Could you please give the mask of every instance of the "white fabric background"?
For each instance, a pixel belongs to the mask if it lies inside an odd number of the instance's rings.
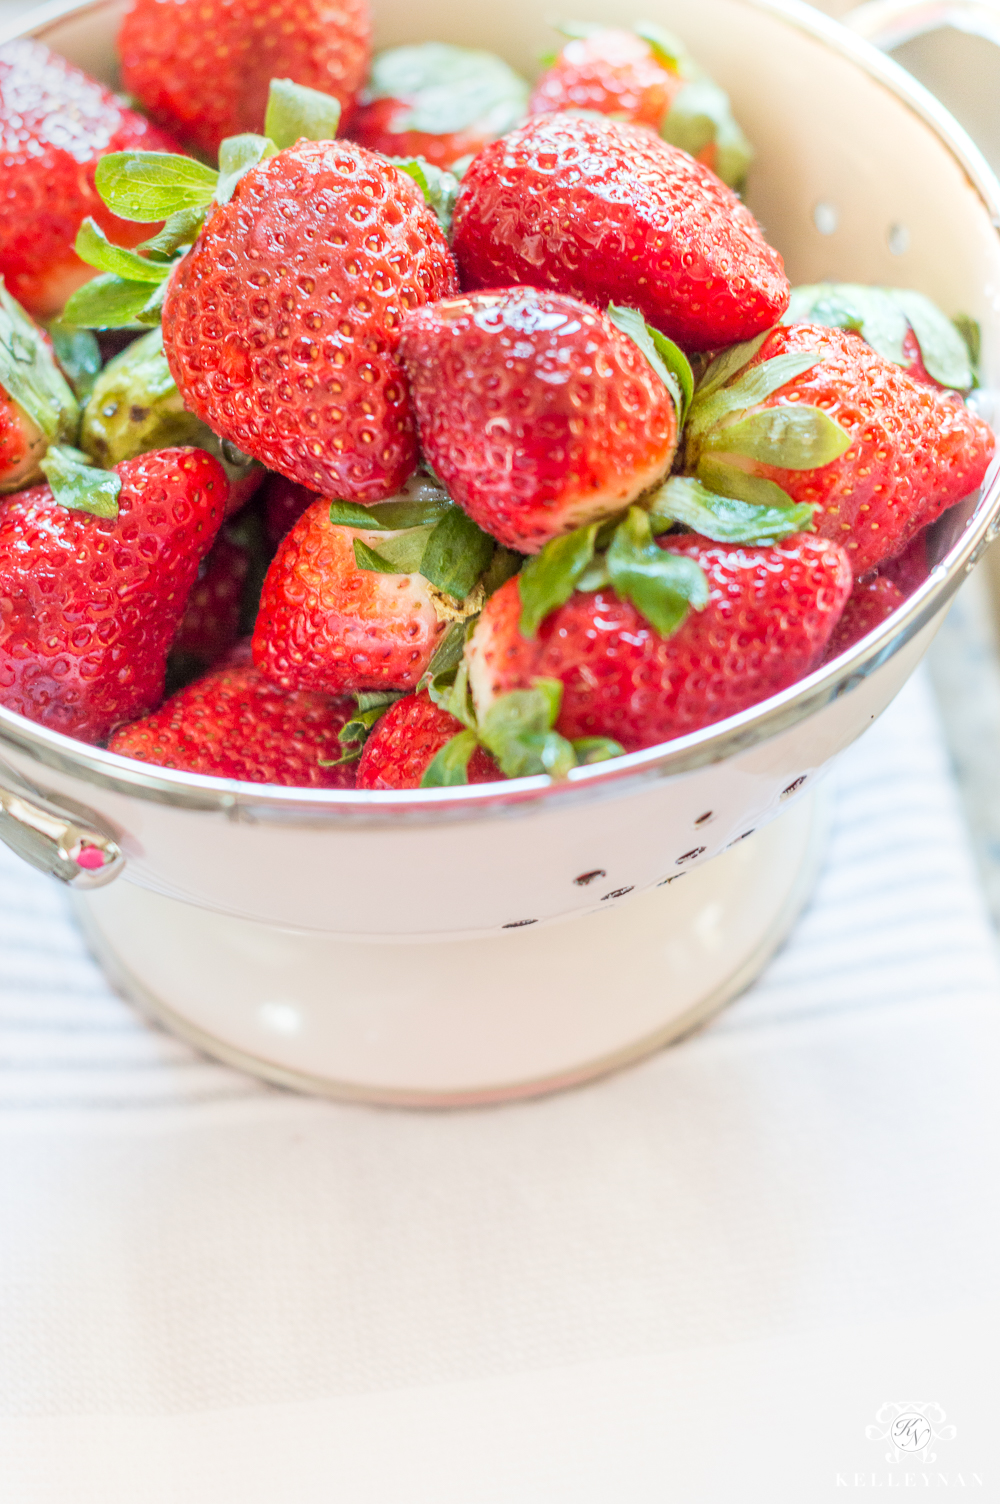
[[[927,689],[918,679],[835,771],[836,827],[820,889],[792,940],[755,988],[698,1037],[621,1076],[559,1098],[462,1114],[420,1114],[324,1104],[255,1085],[147,1026],[107,989],[68,918],[62,892],[0,851],[0,1491],[4,1504],[210,1504],[330,1501],[667,1500],[763,1499],[808,1504],[843,1486],[835,1478],[894,1471],[864,1432],[882,1401],[918,1397],[940,1401],[959,1430],[929,1470],[982,1478],[980,1496],[1000,1498],[995,1438],[998,1236],[1000,973]]]

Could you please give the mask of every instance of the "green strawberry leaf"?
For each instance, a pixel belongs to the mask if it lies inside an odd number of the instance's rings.
[[[340,766],[357,760],[361,755],[370,732],[392,704],[404,696],[402,691],[357,692],[356,697],[356,710],[350,721],[345,724],[338,733],[338,740],[345,749],[344,754],[336,760],[319,760],[319,765],[326,768]]]
[[[150,283],[125,280],[111,273],[96,277],[76,290],[66,304],[61,317],[64,323],[95,329],[105,329],[125,327],[135,324],[149,303],[151,290]]]
[[[559,679],[537,679],[532,689],[511,691],[495,699],[479,726],[480,740],[492,754],[507,777],[514,778],[548,773],[555,778],[563,778],[578,763],[572,744],[553,730],[562,700],[563,687]]]
[[[977,321],[967,314],[961,313],[956,315],[953,321],[966,346],[973,371],[975,381],[981,357],[982,345],[981,327]]]
[[[606,552],[595,553],[593,560],[576,582],[576,590],[581,593],[598,591],[610,587],[611,579],[607,564]]]
[[[450,235],[453,214],[460,187],[460,179],[452,172],[435,166],[422,157],[408,158],[390,157],[389,159],[398,169],[414,179],[423,194],[425,201],[435,214],[445,234]]]
[[[810,504],[770,506],[754,505],[741,500],[716,493],[690,477],[673,477],[648,500],[651,529],[654,535],[668,531],[671,526],[679,522],[701,535],[720,542],[754,542],[775,541],[810,528],[814,507]]]
[[[78,231],[74,249],[81,260],[100,271],[113,273],[126,280],[158,284],[168,277],[171,269],[169,264],[144,258],[136,252],[111,244],[92,218],[86,218]]]
[[[76,397],[81,404],[86,403],[93,390],[103,364],[99,344],[90,330],[68,326],[58,321],[47,326],[59,366],[68,379]]]
[[[730,414],[756,407],[781,388],[819,363],[821,358],[816,352],[789,352],[769,359],[743,373],[737,380],[705,397],[704,392],[697,393],[692,409],[689,438],[693,439],[702,435]]]
[[[121,480],[115,472],[95,468],[83,452],[69,446],[51,445],[40,465],[57,503],[70,509],[84,511],[101,518],[116,519],[119,511],[117,498],[121,490]]]
[[[729,186],[739,190],[744,183],[754,154],[753,149],[733,116],[728,94],[706,75],[689,78],[675,96],[660,125],[660,134],[663,139],[696,157],[707,147],[715,144],[714,172]]]
[[[824,467],[842,456],[851,446],[852,436],[820,408],[802,404],[789,404],[756,411],[732,423],[714,428],[704,440],[704,452],[718,452],[737,455],[780,468],[801,471],[810,471]]]
[[[214,202],[223,205],[230,201],[239,183],[246,174],[263,161],[275,155],[278,149],[272,140],[265,136],[248,133],[226,138],[219,146],[219,173]]]
[[[161,325],[163,309],[168,289],[168,283],[165,281],[155,288],[150,298],[141,310],[136,314],[136,322],[143,325],[152,326]]]
[[[333,524],[372,531],[395,531],[435,524],[453,505],[442,492],[439,497],[429,497],[423,500],[397,502],[391,501],[370,506],[335,499],[330,505],[330,519]]]
[[[358,538],[354,540],[353,547],[356,563],[363,571],[393,574],[411,574],[421,572],[422,560],[433,530],[430,526],[402,532],[388,538],[377,552]]]
[[[468,635],[466,621],[457,621],[452,623],[444,637],[433,654],[425,674],[425,678],[428,683],[457,669],[462,659]]]
[[[607,310],[608,317],[615,326],[638,346],[653,369],[670,391],[677,412],[678,428],[683,426],[694,392],[694,376],[689,362],[679,347],[658,331],[647,325],[638,310],[611,304]]]
[[[477,733],[469,728],[456,734],[439,751],[424,772],[420,785],[421,789],[464,785],[468,783],[467,771],[469,762],[479,743]]]
[[[336,137],[342,112],[340,102],[332,96],[296,83],[289,79],[271,79],[264,125],[264,134],[280,150],[294,146],[298,140],[304,138],[311,141],[333,141]]]
[[[769,330],[751,340],[731,346],[711,361],[704,371],[697,385],[695,400],[696,405],[702,405],[745,367],[759,351],[771,332]]]
[[[657,61],[669,71],[684,76],[690,64],[690,57],[684,43],[672,33],[655,23],[646,21],[641,21],[634,24],[632,31],[649,45]]]
[[[593,560],[598,524],[594,523],[551,541],[536,555],[529,557],[520,573],[518,584],[521,602],[519,629],[523,636],[533,640],[542,621],[572,596],[579,580]]]
[[[214,197],[219,174],[190,157],[165,153],[128,151],[107,155],[99,161],[95,176],[97,190],[107,207],[120,218],[145,223],[165,220],[181,210],[206,209]]]
[[[919,344],[924,367],[931,376],[944,386],[966,392],[972,388],[975,376],[967,345],[956,325],[944,315],[932,301],[919,292],[901,289],[886,289],[887,294],[903,312]]]
[[[884,289],[856,284],[821,283],[793,289],[788,309],[782,319],[785,324],[808,322],[857,332],[882,356],[898,365],[905,364],[904,343],[908,326],[906,316]]]
[[[80,410],[75,395],[53,357],[41,330],[8,292],[0,276],[0,385],[38,427],[50,443],[75,438],[79,424]]]
[[[770,480],[753,475],[712,455],[703,455],[698,464],[696,479],[709,490],[726,499],[742,501],[748,504],[766,509],[786,510],[796,505],[786,491]]]
[[[459,507],[450,507],[431,531],[419,570],[431,584],[460,602],[469,594],[491,562],[495,545],[494,540],[484,532]]]
[[[506,581],[516,575],[524,563],[524,556],[497,543],[491,562],[481,578],[485,599],[489,599]]]
[[[160,232],[140,245],[138,249],[146,251],[151,259],[172,262],[177,252],[193,244],[197,238],[206,216],[205,209],[183,209],[169,216]]]
[[[690,608],[703,609],[709,599],[709,587],[704,573],[694,560],[662,550],[653,540],[649,516],[641,507],[632,507],[617,530],[607,553],[607,565],[611,583],[619,596],[630,601],[662,636],[669,636],[683,624]]]
[[[614,739],[602,737],[577,738],[571,743],[579,766],[591,765],[625,754],[624,748]]]
[[[429,696],[435,704],[454,716],[468,729],[477,729],[477,720],[470,691],[467,661],[463,656],[455,670],[449,669],[436,675],[425,684]]]
[[[501,137],[516,126],[526,113],[530,90],[528,84],[498,56],[489,52],[433,42],[391,48],[375,56],[364,98],[370,101],[385,97],[407,102],[411,107],[394,125],[395,130],[450,136],[475,126],[487,136]]]

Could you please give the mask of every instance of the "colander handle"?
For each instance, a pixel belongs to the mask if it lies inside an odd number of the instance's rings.
[[[994,5],[975,0],[901,0],[870,0],[841,17],[841,23],[881,49],[891,51],[907,42],[938,30],[949,28],[980,37],[1000,47],[1000,10]]]
[[[0,767],[0,840],[29,864],[77,889],[91,889],[104,886],[118,876],[125,866],[125,858],[118,844],[108,832],[101,829],[92,815],[67,811],[29,787],[8,767]]]

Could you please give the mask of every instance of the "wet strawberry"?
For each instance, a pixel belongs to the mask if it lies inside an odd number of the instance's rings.
[[[95,516],[57,503],[48,485],[25,491],[0,505],[0,704],[62,733],[96,743],[118,725],[153,708],[162,696],[167,655],[203,556],[208,552],[222,519],[228,486],[219,463],[200,449],[173,449],[124,462],[113,472],[120,483],[116,517]]]
[[[401,698],[383,715],[368,738],[357,771],[357,788],[377,790],[418,788],[433,759],[456,736],[466,730],[458,719],[433,703],[426,693]],[[504,777],[485,748],[477,747],[472,753],[466,768],[466,780],[469,784],[492,782]]]
[[[520,282],[569,294],[602,308],[612,301],[639,309],[648,321],[689,350],[704,350],[729,345],[765,331],[783,314],[790,292],[780,256],[765,241],[752,215],[729,188],[688,154],[637,127],[606,120],[551,114],[537,117],[480,153],[465,175],[454,213],[453,246],[465,288],[494,288]]]
[[[37,325],[7,291],[0,276],[0,494],[21,490],[42,478],[41,466],[50,443],[70,443],[75,441],[80,416],[77,399],[56,360],[50,336]]]
[[[436,167],[446,168],[509,131],[525,116],[529,86],[500,59],[491,53],[431,42],[388,50],[377,56],[358,106],[347,124],[345,134],[374,151],[401,158],[421,157]]]
[[[151,228],[120,220],[107,211],[93,186],[97,162],[105,153],[129,150],[174,151],[177,144],[141,116],[125,107],[110,91],[37,41],[19,40],[0,46],[0,154],[3,164],[3,192],[0,196],[0,270],[11,293],[35,316],[47,318],[57,314],[71,293],[95,273],[76,256],[73,244],[82,221],[92,215],[115,243],[131,247],[149,236]]]
[[[275,474],[268,481],[263,494],[266,538],[271,550],[276,548],[303,514],[318,498],[317,493]]]
[[[338,762],[343,752],[337,735],[352,715],[354,702],[312,693],[285,693],[251,665],[247,649],[242,649],[227,663],[173,695],[157,712],[121,728],[108,743],[111,751],[139,761],[209,776],[305,788],[350,788],[354,785],[355,764],[323,765]]]
[[[371,504],[392,496],[416,467],[416,436],[406,385],[395,358],[403,314],[456,291],[454,266],[440,226],[415,182],[383,159],[350,142],[300,142],[246,173],[230,201],[212,214],[193,248],[173,272],[164,308],[164,348],[185,406],[239,449],[292,480],[326,494]]]
[[[486,532],[519,552],[535,553],[550,539],[622,510],[670,470],[679,428],[674,399],[645,354],[609,318],[573,298],[518,287],[451,299],[429,305],[406,319],[400,353],[408,374],[424,453],[450,495]]]
[[[824,659],[827,662],[839,657],[891,616],[905,601],[905,594],[891,579],[878,575],[856,585],[830,640]]]
[[[807,323],[776,328],[746,363],[747,351],[730,353],[708,369],[692,407],[687,432],[685,467],[713,490],[748,501],[811,503],[818,533],[844,543],[859,579],[885,560],[899,555],[917,533],[981,484],[996,444],[988,426],[960,403],[888,362],[855,333]]]
[[[353,548],[356,540],[377,551],[397,534],[334,525],[330,519],[330,501],[319,499],[310,506],[283,541],[268,571],[253,639],[254,662],[272,681],[286,689],[341,694],[357,690],[414,689],[447,630],[448,622],[437,614],[429,581],[417,573],[383,573],[360,568]]]
[[[284,78],[336,97],[344,107],[350,105],[363,80],[370,55],[370,27],[366,0],[340,0],[333,6],[326,0],[205,0],[196,7],[184,0],[133,0],[118,35],[123,82],[151,113],[179,137],[213,156],[224,137],[263,130],[270,79]]]
[[[239,637],[242,596],[250,565],[247,550],[223,532],[218,538],[200,566],[198,576],[189,596],[172,649],[202,661],[207,666],[216,662],[233,649]]]
[[[714,543],[696,535],[670,535],[657,540],[664,551],[696,561],[707,577],[710,597],[702,609],[691,611],[676,632],[662,636],[632,603],[608,588],[576,593],[544,619],[533,640],[522,635],[519,580],[511,580],[487,602],[465,653],[472,693],[480,724],[500,695],[530,687],[538,680],[559,680],[564,688],[555,728],[564,738],[613,737],[629,752],[690,733],[744,710],[787,688],[817,667],[851,591],[850,565],[841,546],[801,533],[770,547]]]

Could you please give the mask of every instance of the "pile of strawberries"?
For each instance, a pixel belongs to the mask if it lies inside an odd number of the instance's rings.
[[[428,788],[569,771],[699,730],[776,695],[877,628],[928,575],[926,529],[984,481],[994,436],[964,401],[975,384],[975,332],[912,291],[836,284],[790,290],[781,260],[738,195],[753,155],[722,91],[667,33],[574,25],[534,89],[494,55],[430,42],[372,56],[363,0],[133,1],[119,35],[123,81],[145,117],[36,42],[0,47],[0,117],[5,175],[0,241],[0,704],[43,725],[134,759],[211,775],[305,787]]]

